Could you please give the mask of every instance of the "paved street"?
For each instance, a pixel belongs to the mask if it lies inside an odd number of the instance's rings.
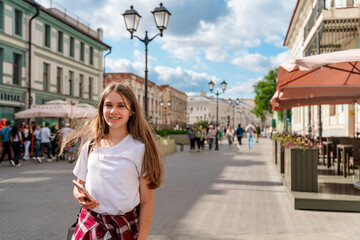
[[[187,147],[184,151],[165,156],[166,174],[164,186],[156,191],[155,208],[150,240],[177,239],[295,239],[359,239],[360,214],[356,213],[305,211],[294,210],[287,194],[271,161],[271,141],[262,138],[260,144],[255,144],[254,149],[249,150],[245,144],[241,152],[237,152],[235,146],[220,145],[220,151],[208,151],[197,153],[189,153]],[[63,161],[58,162],[38,164],[34,162],[22,162],[23,166],[19,168],[10,167],[6,161],[0,169],[0,239],[63,240],[66,235],[67,229],[75,219],[78,207],[71,194],[73,176],[71,172],[73,166]]]

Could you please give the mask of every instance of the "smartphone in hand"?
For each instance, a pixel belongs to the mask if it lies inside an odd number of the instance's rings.
[[[75,180],[71,181],[73,182],[76,187],[77,187],[78,191],[86,195],[86,196],[90,201],[94,201],[94,200],[82,184],[81,184]]]

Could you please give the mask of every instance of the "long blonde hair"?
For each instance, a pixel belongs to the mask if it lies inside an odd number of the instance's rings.
[[[84,124],[78,129],[67,134],[61,145],[61,153],[68,143],[75,142],[81,140],[80,146],[78,150],[80,152],[85,143],[89,141],[96,143],[99,143],[101,139],[103,139],[109,131],[109,127],[104,118],[103,113],[104,102],[106,97],[112,92],[116,92],[127,99],[130,105],[129,111],[132,113],[127,123],[127,129],[133,138],[145,144],[145,151],[142,166],[141,175],[149,179],[149,188],[154,189],[160,187],[163,181],[164,170],[161,153],[154,133],[151,127],[143,115],[142,111],[133,91],[126,83],[114,82],[107,86],[103,92],[98,107],[98,114],[91,120]],[[90,148],[93,148],[95,144]]]

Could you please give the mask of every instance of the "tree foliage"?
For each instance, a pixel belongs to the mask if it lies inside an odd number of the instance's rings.
[[[209,124],[210,123],[206,120],[201,120],[195,123],[193,124],[198,127],[198,126],[202,126],[203,128],[207,128]]]
[[[266,114],[271,114],[272,112],[272,106],[270,102],[271,99],[276,91],[276,80],[278,71],[278,67],[274,69],[270,70],[267,75],[265,75],[261,81],[257,82],[254,86],[254,90],[256,95],[255,98],[254,103],[255,101],[255,107],[252,111],[256,116],[260,118],[262,122],[265,122],[266,118]]]

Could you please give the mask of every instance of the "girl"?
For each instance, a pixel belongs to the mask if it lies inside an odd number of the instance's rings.
[[[234,132],[233,127],[232,129],[231,125],[229,125],[226,132],[226,135],[228,139],[228,143],[230,147],[231,146],[233,142]]]
[[[30,160],[29,149],[29,148],[31,144],[32,135],[32,131],[28,124],[25,124],[25,127],[23,131],[24,148],[25,151],[23,159],[27,161],[28,160]]]
[[[16,125],[12,128],[10,138],[10,142],[12,142],[12,149],[14,153],[14,160],[9,161],[12,165],[13,166],[19,167],[22,165],[19,163],[19,159],[21,152],[21,145],[23,141],[22,139],[22,135],[19,130],[19,129]]]
[[[163,166],[158,146],[151,128],[143,116],[142,111],[131,88],[123,83],[114,82],[107,87],[102,94],[98,108],[98,115],[91,121],[79,130],[73,131],[66,135],[61,147],[61,153],[69,141],[82,138],[79,153],[79,157],[73,172],[77,177],[77,181],[85,186],[89,193],[95,200],[91,201],[74,186],[73,193],[74,197],[82,207],[77,225],[72,239],[136,239],[143,240],[147,239],[150,228],[153,211],[154,190],[162,184],[163,176]]]

